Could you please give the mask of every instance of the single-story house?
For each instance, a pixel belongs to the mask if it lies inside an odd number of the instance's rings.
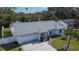
[[[49,40],[50,35],[51,36],[58,35],[63,35],[64,30],[68,27],[67,26],[62,26],[63,23],[65,25],[64,22],[60,21],[59,22],[51,21],[40,21],[38,22],[17,22],[13,23],[12,27],[11,25],[11,30],[14,36],[18,38],[17,39],[18,44],[23,44],[28,43],[39,40],[40,41],[45,41]],[[61,24],[60,25],[60,23],[61,23]]]

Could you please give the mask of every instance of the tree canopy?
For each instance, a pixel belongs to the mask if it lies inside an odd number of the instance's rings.
[[[13,7],[0,7],[0,24],[3,24],[4,25],[8,23],[8,24],[12,24],[10,23],[18,21],[24,22],[28,22],[39,21],[54,20],[57,21],[61,19],[79,19],[79,8],[77,7],[50,7],[46,8],[49,10],[45,11],[45,10],[41,12],[31,13],[27,13],[28,8],[24,8],[26,9],[26,13],[20,12],[21,13],[17,13],[13,10],[17,8]]]

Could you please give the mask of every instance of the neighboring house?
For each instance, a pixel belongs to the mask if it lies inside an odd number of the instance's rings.
[[[60,20],[65,23],[69,26],[69,27],[73,25],[74,25],[76,19],[66,19],[64,20]]]
[[[64,30],[66,30],[68,26],[67,24],[62,21],[60,21],[56,22],[60,25],[64,27]]]
[[[60,21],[62,22],[58,21],[60,22],[50,21],[41,21],[37,22],[17,22],[13,23],[13,24],[11,28],[11,30],[14,36],[18,38],[17,39],[18,44],[23,44],[30,43],[34,41],[39,41],[37,40],[41,41],[45,41],[49,40],[50,35],[51,36],[58,35],[63,35],[64,30],[68,27],[66,26],[65,26],[64,22]],[[64,26],[61,25],[64,24]]]

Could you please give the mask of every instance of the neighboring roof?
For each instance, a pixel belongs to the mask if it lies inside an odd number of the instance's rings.
[[[68,24],[67,24],[62,21],[58,21],[57,23],[64,27],[66,30],[68,26]]]
[[[74,24],[74,20],[76,19],[67,19],[63,20],[60,21],[62,21],[67,24],[69,25],[67,26],[70,26]]]
[[[30,34],[35,33],[40,33],[45,32],[49,30],[56,29],[58,29],[65,28],[54,21],[40,21],[38,22],[17,22],[13,23],[13,25],[11,29],[11,31],[13,31],[14,29],[15,35],[19,36],[18,35]],[[12,29],[13,27],[13,30]],[[14,35],[14,34],[13,33],[13,35]]]
[[[44,43],[31,44],[28,44],[21,46],[22,50],[27,51],[58,51],[56,49],[51,46],[46,42],[42,42]]]

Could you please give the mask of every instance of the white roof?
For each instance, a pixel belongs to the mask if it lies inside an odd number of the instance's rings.
[[[21,46],[22,50],[27,51],[58,51],[56,49],[51,46],[46,42],[42,42],[44,43],[31,44],[28,44]]]
[[[11,31],[15,32],[15,33],[13,33],[13,35],[19,36],[17,35],[32,34],[32,33],[35,33],[38,32],[39,33],[45,32],[49,30],[52,30],[52,29],[61,29],[61,28],[65,28],[54,21],[39,21],[39,22],[15,22],[15,23],[13,23],[13,26],[12,26]],[[12,29],[14,29],[12,30]],[[14,31],[13,30],[14,30]]]

